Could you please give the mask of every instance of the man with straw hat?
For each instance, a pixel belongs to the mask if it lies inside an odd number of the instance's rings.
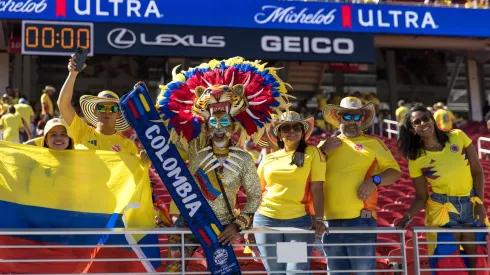
[[[138,154],[138,149],[132,140],[127,138],[119,133],[130,128],[130,126],[122,115],[119,106],[119,96],[115,93],[111,91],[102,91],[97,96],[85,95],[80,98],[80,105],[86,120],[95,127],[88,126],[76,113],[71,103],[75,81],[78,73],[75,69],[76,65],[73,55],[68,65],[69,74],[63,86],[58,99],[58,104],[62,117],[69,126],[69,131],[75,143],[75,149],[102,150]]]
[[[326,105],[322,112],[324,120],[340,130],[341,134],[337,137],[329,137],[318,146],[327,158],[324,190],[325,202],[324,215],[330,227],[376,227],[376,209],[378,193],[377,186],[386,186],[390,185],[399,179],[401,174],[399,166],[391,153],[384,143],[378,138],[366,135],[362,132],[369,128],[373,122],[375,115],[375,108],[371,102],[363,106],[360,99],[353,97],[347,97],[341,100],[340,106],[334,105]],[[376,270],[376,260],[372,258],[359,258],[343,259],[329,259],[328,266],[329,270]],[[326,246],[325,249],[328,256],[344,257],[375,256],[376,246]],[[376,243],[376,234],[334,234],[324,235],[323,243]],[[376,274],[371,272],[359,272],[355,274]]]
[[[54,94],[56,90],[53,86],[47,86],[43,89],[42,93],[43,93],[40,100],[41,101],[42,111],[42,115],[49,115],[51,118],[54,114],[54,106],[50,97]]]

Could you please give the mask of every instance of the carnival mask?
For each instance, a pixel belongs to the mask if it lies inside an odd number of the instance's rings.
[[[209,119],[207,124],[209,136],[210,136],[215,147],[222,148],[226,147],[231,136],[232,131],[233,127],[233,122],[229,114],[222,112],[216,112],[211,115]]]

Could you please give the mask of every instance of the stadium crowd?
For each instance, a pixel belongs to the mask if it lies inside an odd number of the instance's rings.
[[[301,114],[292,111],[276,117],[270,128],[266,141],[270,147],[259,152],[251,141],[243,147],[258,166],[257,173],[247,170],[249,179],[241,182],[248,201],[241,214],[235,215],[229,206],[217,214],[222,222],[228,226],[219,241],[230,243],[240,239],[240,231],[251,225],[255,227],[294,227],[315,229],[315,234],[258,234],[246,236],[247,243],[273,244],[279,242],[315,242],[315,237],[325,243],[336,243],[340,245],[324,247],[326,255],[340,257],[328,260],[328,268],[332,270],[376,270],[376,260],[368,258],[345,258],[341,257],[376,256],[376,246],[341,245],[351,243],[376,243],[377,234],[328,234],[328,228],[377,227],[378,200],[379,190],[399,181],[402,169],[383,139],[367,134],[373,123],[382,119],[376,94],[370,94],[365,97],[357,93],[343,98],[320,95],[318,99],[320,111],[314,118],[304,119]],[[434,104],[433,109],[417,104],[410,106],[401,100],[395,116],[399,124],[398,150],[406,159],[415,190],[410,206],[394,224],[397,228],[404,228],[425,209],[427,226],[452,227],[475,227],[485,225],[487,217],[484,205],[484,179],[483,170],[471,140],[462,130],[453,129],[456,117],[441,103]],[[52,97],[57,90],[49,85],[44,89],[37,115],[20,92],[9,89],[2,99],[2,113],[0,123],[5,141],[28,144],[58,150],[101,150],[131,153],[148,162],[148,155],[121,113],[118,94],[104,90],[96,95],[85,95],[80,98],[78,111],[73,105],[73,92],[77,76],[76,65],[73,58],[68,65],[69,74],[58,96],[56,109]],[[156,223],[161,226],[186,227],[185,222],[174,205],[165,205],[155,194]],[[261,261],[267,271],[309,270],[309,264],[282,264],[273,259],[276,255],[275,247],[260,247],[260,256],[271,257]],[[316,147],[308,142],[312,134],[326,133],[334,130],[335,134],[323,137]],[[475,241],[475,233],[462,233],[454,235],[455,241]],[[226,114],[218,118],[216,129],[218,134],[212,137],[219,139],[220,127],[226,127]],[[467,254],[477,254],[476,245],[468,244],[462,247]],[[150,175],[152,183],[162,187],[160,179],[151,170]],[[181,268],[178,263],[169,263],[166,271],[177,271]],[[476,258],[469,258],[468,267],[477,268]],[[172,257],[180,257],[181,251],[172,249]],[[235,199],[229,198],[231,206],[239,204]],[[184,251],[191,256],[196,249]],[[195,239],[189,238],[184,241],[194,243]],[[355,274],[375,274],[367,271]],[[173,243],[180,243],[179,239],[172,239]],[[310,246],[308,254],[313,254]]]

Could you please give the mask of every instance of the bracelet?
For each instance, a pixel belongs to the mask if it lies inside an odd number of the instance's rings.
[[[314,219],[315,221],[319,221],[324,222],[325,221],[324,217],[315,217]]]

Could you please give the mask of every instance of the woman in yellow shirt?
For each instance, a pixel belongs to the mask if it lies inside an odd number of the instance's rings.
[[[423,106],[417,105],[411,108],[400,127],[400,134],[398,142],[398,148],[409,161],[410,174],[416,189],[416,196],[411,206],[400,221],[396,223],[397,227],[404,228],[415,215],[425,208],[426,212],[426,226],[434,227],[434,226],[451,228],[460,227],[473,227],[485,224],[486,214],[483,203],[484,189],[484,175],[475,149],[471,141],[465,133],[459,130],[445,132],[439,129],[429,110]],[[441,233],[427,233],[428,241],[445,241],[468,242],[475,241],[475,233],[453,233],[455,234]],[[452,249],[442,248],[436,249],[436,245],[429,245],[429,254],[445,255],[459,253],[459,247],[455,245]],[[438,267],[457,264],[459,258],[445,258],[446,263],[441,264],[445,257],[429,259],[433,269]],[[477,246],[473,244],[461,244],[466,254],[473,255],[477,254]],[[476,268],[476,258],[468,258],[469,267]],[[433,192],[429,197],[428,184],[432,186]],[[476,274],[473,270],[470,274]]]
[[[295,112],[289,112],[279,121],[275,122],[269,137],[278,144],[279,150],[266,156],[260,164],[258,169],[263,195],[262,202],[254,218],[254,227],[280,227],[315,228],[317,238],[320,239],[326,228],[323,216],[323,184],[325,177],[325,161],[317,148],[306,144],[306,140],[311,134],[314,125],[313,118],[302,120],[299,114]],[[256,234],[255,237],[258,244],[275,244],[279,242],[302,242],[313,243],[315,238],[314,234]],[[309,263],[277,263],[277,259],[262,259],[263,263],[267,271],[309,270]],[[262,257],[276,257],[276,246],[258,246]],[[311,256],[311,246],[307,253]]]

